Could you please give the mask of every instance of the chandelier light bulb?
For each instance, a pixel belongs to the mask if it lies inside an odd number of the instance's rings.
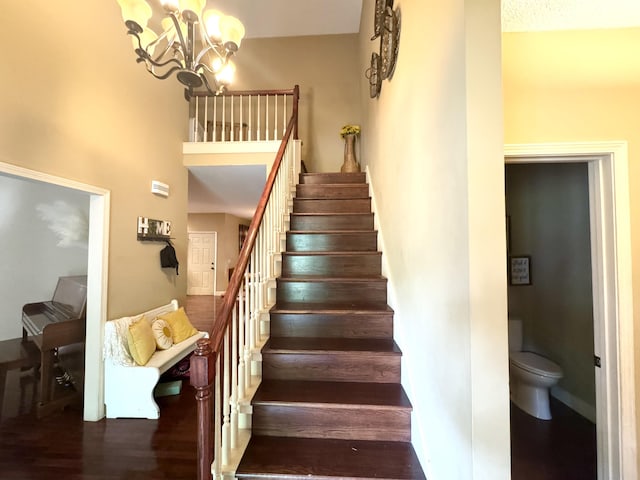
[[[193,12],[199,19],[203,9],[206,3],[206,0],[179,0],[180,11],[185,15],[185,12]]]
[[[207,35],[211,41],[211,42],[216,43],[220,42],[222,34],[220,25],[223,14],[216,10],[210,9],[205,11],[202,18],[205,28]]]
[[[244,37],[245,31],[244,27],[240,20],[232,16],[225,16],[221,21],[220,27],[222,36],[222,42],[228,50],[233,52],[237,51],[240,46],[242,38]]]
[[[232,83],[235,73],[236,68],[234,63],[232,61],[228,61],[226,64],[218,74],[216,74],[216,78],[219,83],[223,85],[228,85]]]
[[[165,11],[170,12],[177,12],[179,9],[179,4],[178,0],[160,0],[160,2]]]
[[[212,71],[217,74],[220,72],[224,65],[222,59],[218,58],[220,57],[215,57],[212,62],[211,67]]]

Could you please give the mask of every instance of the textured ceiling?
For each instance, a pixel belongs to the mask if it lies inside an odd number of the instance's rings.
[[[611,28],[622,28],[640,26],[640,0],[502,0],[502,30],[506,32],[561,30]]]

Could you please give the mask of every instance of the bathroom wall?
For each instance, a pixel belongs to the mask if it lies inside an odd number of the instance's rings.
[[[86,236],[88,223],[89,195],[67,188],[0,174],[0,251],[4,253],[0,265],[0,341],[22,336],[21,312],[24,304],[51,299],[59,276],[82,275],[87,274],[87,251]]]
[[[586,163],[552,164],[510,164],[506,166],[506,205],[510,226],[510,255],[531,255],[531,286],[509,286],[509,314],[523,318],[524,349],[540,353],[552,359],[562,367],[565,376],[552,394],[564,400],[568,400],[587,413],[595,412],[595,383],[593,365],[593,326],[589,218],[588,175]]]

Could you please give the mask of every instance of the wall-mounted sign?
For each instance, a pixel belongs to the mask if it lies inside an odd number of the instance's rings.
[[[145,217],[138,217],[137,232],[137,240],[169,240],[171,233],[171,222],[167,221],[152,219]]]

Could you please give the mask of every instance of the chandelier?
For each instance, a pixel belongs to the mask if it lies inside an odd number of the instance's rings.
[[[244,34],[244,27],[237,18],[225,15],[216,10],[210,9],[203,12],[206,0],[159,0],[165,15],[160,22],[150,24],[153,14],[152,7],[144,0],[117,0],[121,8],[123,20],[132,38],[134,50],[137,56],[136,62],[145,64],[148,72],[158,79],[166,79],[176,72],[176,78],[185,88],[185,96],[188,100],[196,89],[205,89],[208,93],[213,95],[221,92],[232,82],[236,67],[230,59],[237,52]]]

